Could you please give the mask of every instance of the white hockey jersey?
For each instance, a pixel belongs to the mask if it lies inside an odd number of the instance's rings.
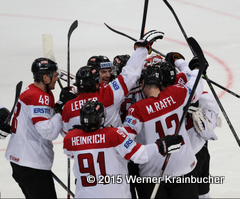
[[[26,89],[20,96],[17,103],[15,110],[14,115],[12,122],[11,129],[12,133],[9,141],[5,155],[6,159],[19,165],[33,168],[46,170],[50,170],[52,166],[54,156],[52,140],[56,139],[60,132],[62,127],[61,116],[60,114],[55,114],[54,107],[54,96],[50,90],[48,94],[33,84],[30,84]]]
[[[147,144],[154,143],[156,139],[165,137],[167,135],[175,135],[181,118],[183,113],[183,108],[186,104],[193,85],[199,70],[193,70],[190,79],[185,86],[178,84],[168,87],[160,93],[158,97],[149,97],[133,104],[128,110],[128,114],[123,125],[123,126],[131,138],[136,138],[136,141],[142,144]],[[191,172],[196,165],[197,161],[193,152],[187,132],[183,124],[178,134],[183,136],[184,141],[180,150],[178,153],[173,153],[171,156],[165,171],[164,175],[180,176]],[[142,165],[139,165],[141,176],[160,176],[160,171],[165,159],[159,154],[158,157]],[[201,79],[195,92],[194,101],[198,99],[202,92],[203,87]]]
[[[153,159],[159,154],[158,148],[155,143],[145,146],[139,144],[132,140],[123,132],[116,128],[106,127],[93,132],[84,132],[84,130],[74,129],[68,132],[64,139],[64,153],[69,157],[74,159],[73,171],[77,180],[75,194],[75,198],[131,198],[130,189],[129,184],[126,183],[128,174],[127,163],[130,159],[135,162],[141,164]]]
[[[97,100],[103,103],[106,112],[105,121],[104,125],[106,126],[110,125],[114,127],[121,126],[122,124],[119,112],[121,104],[124,100],[125,97],[131,89],[135,84],[135,83],[140,77],[144,61],[147,55],[147,51],[146,48],[137,48],[133,53],[127,63],[125,67],[123,67],[122,72],[118,77],[118,78],[110,82],[109,84],[102,87],[95,93],[84,93],[80,94],[74,99],[67,102],[64,107],[62,112],[63,130],[64,134],[75,125],[80,124],[80,110],[82,106],[86,101],[91,100]]]
[[[191,144],[195,154],[197,154],[205,144],[206,140],[216,140],[218,139],[214,131],[218,117],[219,111],[218,105],[215,99],[212,95],[205,91],[206,92],[203,92],[198,101],[199,101],[199,107],[202,109],[209,121],[208,124],[205,120],[205,131],[201,132],[202,133],[197,133],[193,126],[193,123],[190,115],[188,113],[187,116],[186,122],[187,120],[186,128],[188,132]]]

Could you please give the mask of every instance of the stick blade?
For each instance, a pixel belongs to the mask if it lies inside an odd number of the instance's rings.
[[[208,65],[208,63],[200,46],[196,40],[192,37],[189,37],[187,40],[187,42],[190,47],[193,51],[195,55],[196,56],[198,57],[200,62],[200,66],[203,67],[203,71]]]
[[[116,30],[109,26],[105,23],[104,24],[105,26],[112,31],[116,33],[126,37],[134,41],[135,42],[138,40],[126,34]]]
[[[51,34],[43,34],[42,37],[43,54],[44,57],[50,59],[55,62],[56,62],[56,60],[54,54],[53,39]]]
[[[69,40],[72,33],[77,27],[78,25],[78,20],[75,20],[72,24],[69,29],[68,36],[68,40]]]
[[[6,117],[5,123],[8,123],[9,124],[14,111],[16,105],[19,97],[21,93],[21,90],[23,82],[21,80],[16,86],[15,96],[15,100],[11,111],[7,118]]]
[[[192,37],[188,37],[190,38],[187,38],[187,42],[192,48],[197,55],[204,56],[203,53],[203,52],[200,46],[196,40]]]

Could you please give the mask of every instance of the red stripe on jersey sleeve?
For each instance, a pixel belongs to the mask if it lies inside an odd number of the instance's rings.
[[[185,85],[187,81],[188,81],[185,73],[181,72],[177,74],[176,77],[174,85],[175,84],[181,84]]]
[[[127,87],[122,76],[120,75],[119,74],[118,79],[124,91],[124,95],[125,97],[128,93],[129,92]]]
[[[66,135],[68,133],[66,132],[62,129],[63,133]]]
[[[132,156],[135,152],[136,154],[136,150],[137,152],[138,150],[142,145],[138,143],[136,143],[136,146],[132,149],[130,153],[127,154],[123,157],[127,160],[129,160]]]
[[[99,99],[99,101],[103,103],[104,107],[106,108],[114,104],[114,95],[112,90],[110,86],[111,85],[105,85],[105,86],[100,88],[98,92],[100,96]]]
[[[124,127],[128,133],[132,134],[137,135],[137,132],[133,129],[129,127]]]
[[[32,118],[33,125],[34,125],[38,122],[48,120],[47,118],[39,117],[36,117]]]

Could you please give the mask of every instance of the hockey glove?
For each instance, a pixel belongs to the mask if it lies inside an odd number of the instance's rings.
[[[119,67],[121,69],[125,66],[130,57],[131,56],[127,54],[125,55],[118,55],[114,57],[113,61],[113,65],[115,65]]]
[[[164,156],[169,153],[171,153],[176,152],[180,150],[181,144],[183,140],[183,137],[181,135],[173,136],[167,135],[166,137],[159,139],[155,142],[157,144],[160,154]]]
[[[76,98],[76,95],[70,91],[69,92],[67,87],[66,87],[62,89],[59,97],[60,98],[59,101],[56,102],[54,109],[56,113],[58,113],[62,114],[62,109],[66,102],[75,98]]]
[[[5,123],[0,123],[0,139],[5,139],[10,133],[11,135],[11,126],[9,124]]]
[[[180,53],[174,52],[171,52],[167,53],[167,54],[165,58],[165,60],[173,64],[174,66],[174,62],[179,59],[184,59],[185,61],[184,55],[183,57]]]
[[[205,122],[205,120],[208,127],[209,131],[210,130],[210,126],[209,124],[210,120],[206,117],[201,108],[193,106],[190,106],[188,110],[189,113],[191,113],[193,122],[194,129],[198,132],[196,133],[201,133],[206,130]]]
[[[127,54],[125,55],[118,55],[114,57],[113,62],[113,66],[117,67],[116,68],[115,76],[118,76],[122,71],[122,69],[126,64],[130,57],[131,56]]]
[[[151,47],[154,41],[156,41],[158,39],[162,39],[164,35],[164,33],[156,30],[152,30],[150,31],[145,34],[144,34],[143,38],[139,40],[134,44],[134,48],[135,50],[139,47],[146,47],[148,50],[148,54],[151,54],[152,50],[152,47]]]
[[[199,59],[196,55],[195,57],[193,57],[191,61],[189,63],[189,68],[192,70],[197,69],[195,68],[199,68],[200,65],[199,60]],[[203,72],[203,75],[207,74],[206,73],[206,71],[209,65],[207,61],[205,59],[205,68]]]
[[[11,126],[7,123],[5,123],[10,113],[10,111],[6,108],[4,107],[0,109],[0,139],[5,139],[10,133],[11,135]]]
[[[66,87],[62,89],[59,97],[60,101],[62,101],[65,105],[66,102],[75,98],[76,98],[76,95],[75,94],[71,92],[71,89],[69,92],[67,87]]]
[[[7,108],[3,107],[4,108],[0,108],[0,123],[4,123],[8,117],[10,113],[10,112]]]
[[[63,102],[59,100],[59,101],[56,102],[55,105],[54,109],[56,113],[58,113],[62,114],[62,111],[64,104]]]

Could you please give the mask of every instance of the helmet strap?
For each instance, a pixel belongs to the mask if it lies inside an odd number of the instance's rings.
[[[52,79],[52,74],[45,74],[50,78],[50,82],[47,84],[45,82],[44,84],[43,78],[44,74],[42,77],[42,81],[44,85],[45,84],[46,86],[46,92],[49,93],[49,87],[48,87],[50,83],[51,85]]]

